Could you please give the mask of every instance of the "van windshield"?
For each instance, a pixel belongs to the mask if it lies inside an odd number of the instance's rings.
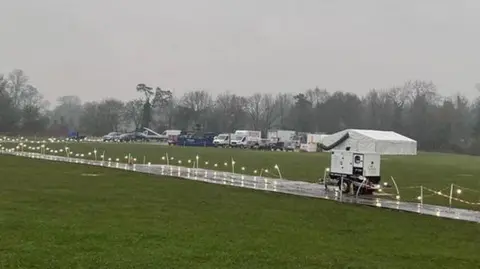
[[[219,140],[225,140],[229,137],[226,135],[220,135],[216,138]]]

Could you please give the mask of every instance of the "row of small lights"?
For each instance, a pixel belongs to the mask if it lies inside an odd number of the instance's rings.
[[[45,144],[36,147],[28,146],[24,143],[20,143],[20,144],[14,148],[17,150],[23,149],[25,147],[30,150],[39,150],[44,149],[50,153],[56,154],[64,152],[64,149],[55,150],[45,146]],[[449,197],[445,195],[440,191],[436,191],[425,188],[426,190],[431,192],[434,194],[444,197]],[[474,203],[458,199],[455,200],[468,204],[480,204],[480,203]],[[462,194],[462,189],[456,188],[455,192],[458,195]],[[84,158],[85,154],[76,153],[74,156]],[[418,196],[416,200],[422,201],[425,196]],[[262,169],[261,172],[269,173],[269,169]],[[137,162],[137,158],[131,158],[132,162]],[[273,167],[278,171],[279,169],[278,164]],[[400,195],[396,195],[395,199],[400,200]],[[92,152],[88,152],[86,156],[92,156]],[[181,165],[183,160],[178,160],[177,163]],[[218,163],[215,163],[213,167],[218,168]],[[117,157],[114,161],[118,162],[121,160]],[[190,158],[187,162],[191,165],[192,161]],[[209,165],[209,161],[204,161],[205,165]],[[388,183],[386,181],[383,186],[388,187]],[[241,167],[242,172],[246,170],[245,167]],[[176,159],[173,157],[168,158],[172,161]],[[228,163],[224,161],[224,166],[227,167]],[[69,147],[65,147],[65,151],[69,151]],[[93,150],[93,154],[97,154],[97,150]],[[129,156],[125,156],[124,159],[127,160],[129,159]],[[166,156],[162,156],[162,160],[166,160]],[[254,170],[253,173],[256,174],[258,173],[258,170]],[[232,167],[236,162],[232,160],[231,165],[232,163]],[[103,159],[105,157],[103,154],[99,157]],[[110,163],[112,160],[112,158],[107,159]],[[69,155],[75,153],[73,152],[69,152]],[[1,147],[2,150],[5,150],[5,147]],[[146,164],[151,165],[151,161]],[[382,192],[382,188],[378,191]],[[10,151],[14,151],[12,148]],[[198,155],[197,157],[197,163],[198,161]],[[23,140],[23,138],[20,139]],[[39,143],[39,141],[36,142]]]
[[[66,138],[64,139],[49,138],[46,140],[30,140],[27,138],[22,137],[18,138],[14,138],[5,137],[1,138],[0,137],[0,141],[7,142],[25,142],[41,144],[48,143],[53,143],[74,141],[78,141],[75,139]],[[84,139],[84,141],[90,142],[94,142],[101,141],[103,140],[97,139]]]
[[[24,143],[21,143],[13,149],[10,149],[11,153],[14,149],[19,150],[23,150],[25,147],[29,150],[41,150],[45,149],[48,153],[56,154],[66,152],[68,152],[68,155],[72,155],[76,157],[85,158],[83,157],[87,156],[97,155],[97,149],[92,152],[88,152],[87,155],[80,153],[75,153],[71,151],[69,147],[65,147],[64,149],[60,149],[56,150],[45,146],[45,144],[36,147],[32,146],[28,146]],[[269,169],[261,169],[260,172],[263,173],[270,173]],[[280,170],[278,165],[274,165],[274,169],[278,171]],[[214,165],[215,169],[219,167],[219,163],[215,163]],[[137,158],[131,158],[132,162],[137,162]],[[258,170],[254,170],[253,173],[258,175],[259,171]],[[117,158],[113,161],[119,162],[121,158]],[[240,170],[245,171],[246,169],[243,165]],[[102,159],[106,158],[103,154],[99,156]],[[182,165],[182,160],[178,160],[177,163]],[[231,162],[232,166],[237,163],[233,160]],[[108,157],[107,161],[111,162],[113,159]],[[192,161],[190,158],[187,162],[191,165]],[[204,161],[205,165],[209,165],[209,161]],[[224,162],[224,166],[226,167],[228,166],[228,162]],[[126,160],[130,157],[127,155],[123,158]],[[165,161],[166,157],[162,155],[162,160]],[[169,160],[175,160],[175,157],[170,157]],[[5,150],[5,147],[1,147],[2,150]],[[151,165],[151,161],[146,164]],[[199,158],[197,154],[197,162]]]
[[[55,150],[49,148],[44,145],[39,146],[41,147],[27,147],[28,149],[32,150],[36,150],[45,149],[52,153],[61,153],[65,151],[63,149]],[[22,149],[27,145],[22,143],[20,145],[14,148],[6,149],[11,152],[15,151],[15,149]],[[430,191],[437,195],[447,197],[440,191],[436,191],[425,188],[428,191]],[[379,199],[376,199],[375,205],[378,207],[382,207]],[[456,192],[457,194],[461,194],[462,190],[457,187]],[[79,157],[83,157],[86,155],[77,153],[75,156]],[[440,211],[436,210],[436,216],[440,216]],[[417,199],[422,201],[422,196],[418,196]],[[268,169],[262,169],[262,171],[268,173]],[[92,155],[92,152],[88,152],[87,155],[90,156]],[[228,166],[228,162],[224,162],[224,166]],[[1,150],[6,150],[5,147],[1,147],[0,146]],[[400,197],[401,196],[397,195],[396,197],[398,201]],[[65,150],[69,151],[69,148],[65,146]],[[242,171],[244,171],[246,167],[241,167]],[[129,158],[129,156],[125,156],[125,160]],[[167,159],[163,155],[162,160]],[[232,166],[236,162],[232,160]],[[278,165],[275,165],[275,169],[278,169]],[[384,183],[384,186],[388,186],[388,183]],[[191,163],[192,161],[188,159],[188,163]],[[254,173],[257,173],[258,171],[254,169]],[[174,157],[171,157],[170,160],[174,160]],[[181,164],[181,160],[178,160],[178,163]],[[94,149],[94,154],[98,153]],[[104,158],[104,154],[99,157]],[[131,160],[136,161],[136,157]],[[218,163],[213,166],[218,167]],[[119,158],[115,159],[118,163]],[[111,161],[111,158],[108,158],[109,162]],[[208,161],[206,161],[205,164],[208,165]],[[69,152],[72,153],[74,152]],[[197,158],[198,160],[198,155]]]
[[[19,150],[25,147],[30,150],[40,150],[44,148],[50,153],[56,154],[64,152],[64,149],[55,150],[45,146],[44,144],[36,147],[28,146],[24,143],[20,143],[15,149]],[[441,191],[434,191],[428,190],[440,196],[444,196]],[[462,194],[462,189],[456,187],[456,192],[458,195]],[[85,154],[76,153],[74,156],[84,158]],[[262,172],[269,173],[269,169],[262,169]],[[275,164],[274,169],[279,170],[279,166]],[[88,152],[86,156],[92,156],[92,152]],[[384,181],[384,187],[388,187],[388,183]],[[400,201],[400,195],[396,195],[396,199]],[[416,200],[422,200],[422,196],[418,196]],[[177,163],[182,165],[182,160],[178,160]],[[93,153],[95,156],[98,152],[94,149]],[[117,157],[114,161],[118,162],[121,160]],[[133,162],[137,162],[137,158],[132,158]],[[193,161],[189,158],[188,162],[190,165]],[[205,165],[209,165],[209,161],[204,161]],[[235,165],[236,162],[232,160],[231,165]],[[246,170],[245,167],[241,167],[242,172]],[[129,156],[125,156],[123,159],[128,160]],[[173,157],[168,158],[172,161],[176,159]],[[224,161],[224,166],[227,167],[228,163]],[[65,147],[65,151],[69,151],[69,147]],[[162,156],[162,160],[166,161],[166,157]],[[258,170],[254,170],[253,173],[256,174],[258,173]],[[216,168],[218,167],[218,163],[215,163],[214,166]],[[103,159],[105,157],[103,154],[99,157]],[[112,161],[112,158],[108,158],[107,161]],[[75,153],[73,152],[69,152],[69,155]],[[2,150],[5,150],[5,147],[1,147]],[[151,165],[151,161],[146,164]],[[380,189],[378,190],[381,192],[384,190]],[[11,148],[10,151],[14,151]],[[198,155],[197,158],[198,161]]]

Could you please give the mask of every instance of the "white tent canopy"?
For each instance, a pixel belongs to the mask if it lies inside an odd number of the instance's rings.
[[[350,146],[350,151],[357,152],[372,153],[376,153],[384,155],[417,155],[417,142],[414,140],[392,131],[365,130],[361,129],[348,129],[324,137],[321,143],[323,146],[328,147],[335,145],[331,150],[345,150]]]

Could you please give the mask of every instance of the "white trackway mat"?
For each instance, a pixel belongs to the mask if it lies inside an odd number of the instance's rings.
[[[260,190],[284,193],[288,194],[333,200],[339,202],[365,205],[398,210],[440,217],[475,222],[480,223],[480,211],[470,210],[433,205],[389,200],[389,199],[366,197],[341,196],[334,190],[327,191],[323,185],[299,181],[286,180],[256,176],[238,174],[234,173],[169,165],[141,165],[137,164],[132,166],[122,163],[90,160],[49,155],[36,153],[18,152],[0,152],[4,154],[55,161],[93,165],[133,171],[151,174],[168,176],[217,184],[221,184]]]

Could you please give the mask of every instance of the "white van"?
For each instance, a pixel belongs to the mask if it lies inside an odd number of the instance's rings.
[[[213,142],[216,147],[226,147],[230,146],[230,142],[232,137],[232,134],[226,133],[222,133],[224,134],[220,134],[214,138]]]
[[[259,131],[243,130],[237,130],[231,139],[231,141],[230,145],[233,147],[250,148],[259,144],[261,139],[261,132]]]

